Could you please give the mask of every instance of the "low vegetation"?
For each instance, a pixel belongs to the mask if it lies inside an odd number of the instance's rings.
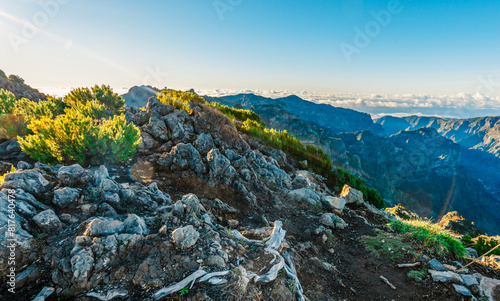
[[[12,166],[10,171],[5,173],[6,174],[0,175],[0,184],[1,186],[4,182],[5,181],[5,177],[7,174],[16,172],[16,170],[14,166]]]
[[[454,255],[458,257],[464,257],[466,250],[462,243],[448,232],[437,225],[429,221],[420,219],[416,219],[414,220],[392,220],[389,225],[391,229],[398,233],[407,235],[413,239],[423,244],[424,248],[430,251],[430,252],[441,256]]]
[[[470,236],[466,235],[461,238],[462,243],[467,247],[472,248],[476,250],[479,256],[485,254],[497,246],[500,242],[492,237],[490,237],[483,235],[477,237],[473,239]],[[487,255],[500,255],[500,248],[497,248]]]
[[[0,138],[9,139],[16,136],[26,136],[18,139],[22,149],[33,159],[50,164],[62,163],[67,164],[78,163],[82,165],[125,162],[134,154],[141,141],[139,128],[132,124],[127,124],[124,114],[125,101],[108,86],[95,86],[91,88],[80,88],[72,90],[64,99],[50,97],[45,101],[35,102],[24,98],[17,100],[11,92],[0,90]]]
[[[202,104],[206,104],[205,99],[196,94],[191,92],[185,92],[178,90],[172,90],[168,89],[160,92],[157,97],[162,103],[174,106],[177,109],[186,111],[190,115],[194,113],[190,107],[190,102],[194,102]]]
[[[383,231],[379,229],[375,229],[376,236],[362,236],[361,241],[365,247],[373,256],[378,257],[387,257],[393,260],[397,260],[402,259],[408,252],[410,255],[414,255],[414,251],[412,245],[404,239],[406,238],[399,234],[393,234]]]

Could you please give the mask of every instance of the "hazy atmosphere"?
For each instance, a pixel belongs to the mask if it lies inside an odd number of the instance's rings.
[[[46,91],[68,91],[72,87],[105,83],[119,90],[141,83],[163,88],[234,91],[263,91],[266,96],[277,91],[290,94],[308,93],[306,99],[331,101],[332,105],[350,107],[374,114],[394,113],[413,114],[431,114],[448,117],[473,117],[499,114],[500,100],[500,42],[493,33],[500,29],[500,20],[497,16],[500,6],[498,1],[448,1],[368,1],[356,0],[334,1],[200,1],[25,1],[2,0],[0,8],[0,30],[2,66],[6,72],[20,74],[31,85]]]

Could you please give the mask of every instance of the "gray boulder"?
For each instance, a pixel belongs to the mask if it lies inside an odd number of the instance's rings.
[[[457,274],[453,272],[448,271],[446,272],[442,271],[428,270],[431,275],[434,282],[451,282],[459,284],[462,284],[463,282],[462,278]]]
[[[78,185],[84,185],[89,183],[93,181],[93,173],[85,169],[78,164],[74,164],[70,166],[64,166],[59,169],[57,177],[61,181],[62,185],[72,187]]]
[[[210,169],[209,173],[211,178],[216,178],[221,176],[224,175],[227,170],[230,166],[230,161],[223,155],[222,155],[218,149],[213,149],[208,152],[207,157],[208,164]]]
[[[202,133],[197,138],[194,143],[194,147],[198,150],[201,155],[206,156],[207,153],[211,150],[215,148],[215,144],[214,143],[211,135],[210,134]]]
[[[321,198],[319,194],[313,190],[312,190],[308,188],[303,188],[299,189],[293,190],[288,193],[289,198],[298,202],[307,202],[311,204],[312,205],[316,205],[321,204]]]
[[[479,283],[476,278],[472,275],[468,275],[462,274],[460,275],[465,285],[465,286],[470,287],[479,285]]]
[[[448,270],[445,266],[435,259],[433,259],[428,262],[428,263],[431,269],[433,269],[437,271],[448,271]]]
[[[192,194],[188,194],[184,196],[183,196],[181,200],[181,201],[183,205],[184,203],[186,212],[192,212],[197,215],[201,213],[205,213],[206,211],[196,195]]]
[[[92,269],[94,265],[94,256],[92,251],[90,247],[86,247],[88,248],[83,248],[78,251],[72,256],[71,261],[71,266],[73,274],[73,281],[78,289],[82,289],[86,287]]]
[[[34,168],[30,164],[24,161],[19,161],[17,165],[16,170],[28,170]]]
[[[49,191],[52,187],[51,183],[44,178],[42,174],[38,171],[34,170],[23,170],[8,174],[4,177],[5,181],[2,187],[9,189],[22,189],[27,192],[34,195],[38,196],[42,196],[44,193]]]
[[[331,196],[325,196],[321,198],[321,202],[326,209],[330,211],[333,210],[343,211],[347,202],[344,198],[335,197]]]
[[[487,299],[489,301],[496,301],[500,300],[500,280],[487,277],[483,277],[480,283],[480,287],[484,295]]]
[[[65,208],[75,204],[77,200],[80,195],[81,190],[76,188],[64,187],[66,188],[61,188],[54,191],[54,196],[52,202],[54,204],[62,208]]]
[[[194,132],[194,127],[192,121],[186,111],[180,110],[176,110],[175,112],[167,115],[162,118],[168,128],[172,133],[172,138],[183,138],[187,134]]]
[[[124,223],[120,221],[116,220],[100,218],[95,218],[89,222],[86,228],[84,235],[89,236],[105,236],[114,234],[122,232],[124,229]]]
[[[173,147],[171,151],[165,157],[164,162],[169,165],[171,170],[193,170],[197,175],[201,175],[206,172],[206,168],[202,160],[200,153],[190,144],[180,143]]]
[[[149,234],[149,230],[145,223],[144,219],[134,214],[129,214],[127,218],[123,223],[124,229],[124,231],[128,232],[132,234],[144,235],[148,235]]]
[[[62,223],[54,212],[54,211],[49,209],[41,212],[34,216],[33,219],[34,223],[43,231],[47,233],[53,234],[56,233],[61,230],[64,226],[64,224]]]
[[[478,258],[478,254],[476,250],[472,248],[466,248],[466,257],[471,258]]]
[[[151,116],[149,123],[142,127],[142,129],[153,137],[157,139],[162,141],[166,141],[169,140],[169,132],[166,126],[164,121],[158,117],[154,116]]]
[[[160,117],[158,116],[163,116],[171,113],[174,111],[174,107],[172,105],[168,105],[161,103],[161,102],[158,98],[154,97],[150,97],[146,106],[146,112],[147,112],[153,116]]]
[[[198,231],[196,231],[192,225],[189,225],[184,227],[178,228],[177,229],[173,231],[172,236],[175,246],[179,248],[184,249],[188,248],[194,245],[197,241],[200,235]]]
[[[464,286],[455,284],[453,284],[453,286],[456,292],[462,295],[471,297],[473,296],[470,290]]]
[[[362,192],[353,188],[348,185],[344,185],[343,189],[340,195],[340,197],[345,199],[348,204],[350,203],[361,204],[363,203],[363,196]]]
[[[324,213],[320,218],[320,223],[326,226],[333,228],[343,229],[348,226],[347,225],[347,224],[343,219],[332,213]]]

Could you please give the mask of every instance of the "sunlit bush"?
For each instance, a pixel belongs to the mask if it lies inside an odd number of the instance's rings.
[[[124,113],[125,101],[121,96],[116,93],[114,93],[110,86],[104,85],[100,86],[96,85],[90,89],[88,88],[78,88],[71,91],[68,94],[64,99],[64,102],[69,106],[73,108],[81,108],[87,106],[88,103],[95,102],[102,104],[108,110],[110,115],[118,115]]]
[[[13,113],[15,106],[16,101],[15,96],[12,92],[2,89],[0,89],[0,114],[9,114]]]
[[[15,114],[23,116],[25,120],[29,122],[33,119],[38,119],[42,117],[48,117],[50,118],[55,117],[64,113],[64,109],[66,106],[62,100],[62,99],[49,96],[46,101],[35,102],[25,98],[16,101],[14,112]]]

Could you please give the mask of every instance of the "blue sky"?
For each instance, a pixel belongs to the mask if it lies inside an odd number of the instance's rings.
[[[0,70],[21,75],[29,84],[38,87],[85,86],[104,83],[120,88],[146,83],[161,87],[207,89],[231,89],[302,90],[337,93],[423,93],[436,95],[479,92],[495,96],[500,93],[500,48],[500,17],[500,1],[411,1],[347,0],[343,1],[253,0],[160,0],[154,1],[36,0],[0,0]],[[350,63],[339,46],[343,43],[355,46],[356,28],[366,34],[366,27],[371,24],[373,31],[368,45],[350,56]],[[398,8],[399,13],[390,13],[391,22],[377,29],[373,12],[389,11],[390,4]],[[39,24],[38,32],[30,36],[22,32],[27,22]],[[39,3],[57,3],[57,9],[44,11]],[[487,88],[480,79],[491,79]]]

